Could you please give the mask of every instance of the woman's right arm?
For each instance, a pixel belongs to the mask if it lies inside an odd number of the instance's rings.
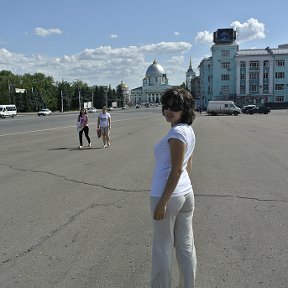
[[[186,169],[191,180],[191,176],[190,173],[191,175],[192,165],[192,154],[187,163],[187,165]]]

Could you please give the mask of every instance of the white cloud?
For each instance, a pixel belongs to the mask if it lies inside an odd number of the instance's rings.
[[[170,58],[167,62],[167,63],[175,65],[179,65],[183,64],[184,58],[184,56],[182,55],[180,56],[174,56]]]
[[[181,34],[178,32],[174,32],[175,37],[176,36],[179,36]]]
[[[114,39],[118,38],[118,35],[116,34],[112,34],[111,33],[110,38]]]
[[[1,70],[9,70],[16,74],[22,75],[26,73],[35,74],[33,73],[40,72],[53,77],[57,81],[63,80],[72,82],[76,79],[80,79],[90,85],[111,85],[115,88],[122,80],[132,88],[142,85],[142,80],[148,67],[153,62],[148,62],[144,59],[146,58],[167,59],[159,62],[170,74],[171,84],[181,84],[185,78],[185,72],[181,66],[184,58],[183,53],[189,51],[192,45],[186,42],[161,42],[138,46],[131,46],[119,48],[113,48],[110,46],[100,46],[93,49],[86,49],[77,54],[71,55],[65,55],[56,58],[43,55],[34,55],[30,57],[21,54],[17,54],[4,49],[0,49]],[[177,77],[181,79],[177,81]]]
[[[212,41],[213,43],[213,33],[211,33],[208,31],[204,31],[202,32],[198,32],[196,37],[195,40],[197,43],[204,44],[211,44]]]
[[[242,24],[238,21],[234,21],[231,25],[237,32],[237,42],[241,42],[253,40],[257,39],[261,39],[266,37],[265,32],[265,25],[254,18],[250,18],[248,21]]]
[[[254,18],[250,18],[244,23],[243,24],[238,21],[236,21],[232,22],[231,27],[235,29],[237,33],[237,36],[236,41],[240,43],[240,42],[249,41],[257,39],[261,39],[266,37],[265,32],[265,25]],[[213,40],[213,32],[211,33],[208,31],[201,31],[203,32],[198,32],[196,37],[195,40],[197,43],[204,44],[212,44]]]
[[[59,35],[63,33],[60,29],[56,28],[45,29],[40,27],[36,27],[34,30],[34,34],[41,37],[45,37],[49,36],[54,35],[54,34]]]

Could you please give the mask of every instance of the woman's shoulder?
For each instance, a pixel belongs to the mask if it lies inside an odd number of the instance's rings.
[[[188,138],[193,137],[194,133],[193,129],[192,129],[191,125],[183,124],[179,124],[171,128],[168,134],[170,134],[170,136],[178,136],[178,137],[183,139],[184,138]]]

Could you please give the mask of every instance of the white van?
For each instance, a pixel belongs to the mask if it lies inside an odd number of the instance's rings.
[[[12,117],[12,118],[17,115],[17,109],[15,105],[0,105],[0,116],[1,118]]]
[[[241,109],[235,105],[233,101],[209,101],[208,104],[207,109],[207,113],[212,115],[223,114],[234,115],[238,115],[241,111]]]

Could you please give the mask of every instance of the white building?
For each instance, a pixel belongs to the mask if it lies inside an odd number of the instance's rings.
[[[131,90],[131,101],[135,104],[140,104],[146,102],[155,103],[159,103],[162,96],[166,90],[172,87],[172,86],[168,84],[168,79],[164,70],[163,67],[154,60],[154,61],[148,68],[146,72],[145,76],[143,80],[143,86],[138,87]]]

